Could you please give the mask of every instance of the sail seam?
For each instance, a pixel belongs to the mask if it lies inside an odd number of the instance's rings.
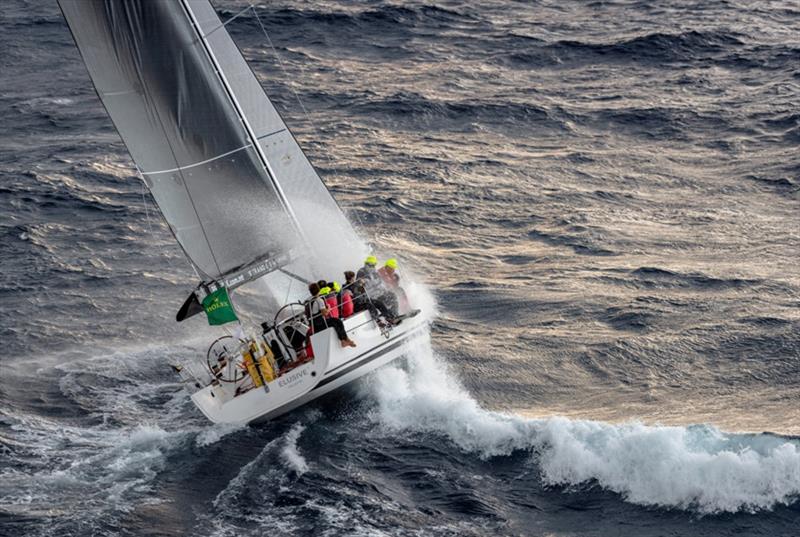
[[[245,149],[252,147],[252,144],[246,144],[246,145],[208,159],[195,163],[171,169],[141,172],[145,175],[150,175],[168,173],[183,171],[189,168],[196,167],[230,155]]]

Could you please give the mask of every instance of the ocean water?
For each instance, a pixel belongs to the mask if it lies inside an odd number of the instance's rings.
[[[409,349],[408,357],[273,423],[252,427],[211,427],[193,406],[168,364],[202,353],[214,334],[200,318],[178,325],[171,321],[195,278],[156,211],[94,90],[55,2],[6,0],[0,10],[0,298],[0,536],[306,535],[355,536],[654,536],[799,535],[800,515],[800,6],[791,1],[532,1],[436,2],[284,0],[256,4],[275,50],[250,11],[227,26],[340,204],[381,253],[398,257],[404,277],[417,281],[415,297],[437,305],[428,340]],[[239,0],[214,1],[224,21],[250,5]]]

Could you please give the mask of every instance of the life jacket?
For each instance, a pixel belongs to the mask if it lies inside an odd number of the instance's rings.
[[[339,301],[340,303],[340,308],[341,318],[346,318],[352,315],[354,312],[353,294],[351,290],[346,288],[341,293]]]
[[[380,277],[386,286],[390,289],[396,289],[399,285],[399,276],[396,271],[391,271],[386,267],[381,267],[377,272]]]
[[[327,318],[339,318],[339,308],[338,301],[336,293],[331,292],[324,297],[326,305],[328,312]]]

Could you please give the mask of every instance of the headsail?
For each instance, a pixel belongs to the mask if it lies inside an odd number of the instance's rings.
[[[183,250],[204,278],[238,285],[289,263],[293,258],[311,256],[344,264],[361,253],[361,241],[306,158],[207,0],[58,0],[99,95]]]

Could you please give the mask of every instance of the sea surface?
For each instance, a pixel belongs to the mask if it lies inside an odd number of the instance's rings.
[[[172,319],[196,279],[142,185],[124,146],[100,104],[55,1],[3,0],[0,14],[0,536],[634,536],[797,536],[800,523],[800,4],[788,0],[528,1],[503,0],[419,2],[318,0],[257,2],[214,0],[229,29],[336,198],[383,257],[395,256],[418,301],[437,311],[428,340],[409,350],[408,357],[279,420],[255,427],[217,427],[207,423],[167,364],[199,357],[216,333],[200,317],[178,325]]]

